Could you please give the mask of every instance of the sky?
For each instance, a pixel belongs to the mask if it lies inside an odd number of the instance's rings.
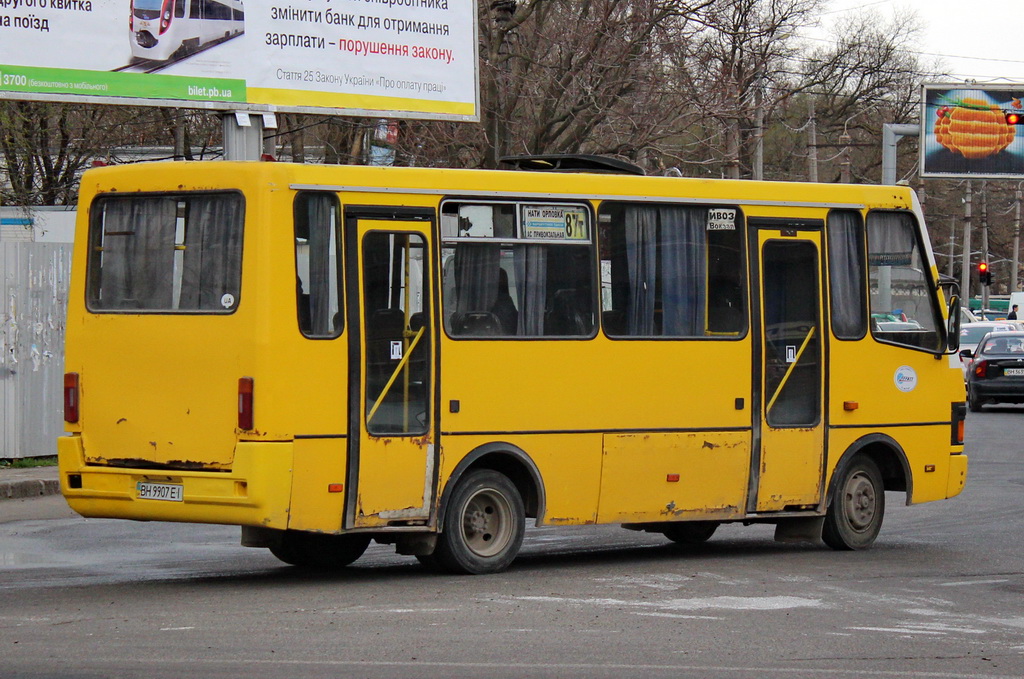
[[[961,82],[972,79],[980,83],[1024,83],[1024,4],[1016,0],[826,0],[827,4],[821,18],[823,25],[846,12],[875,12],[885,19],[892,16],[894,9],[909,10],[916,14],[922,29],[917,48],[924,63],[931,63],[938,56],[945,64],[945,81]]]

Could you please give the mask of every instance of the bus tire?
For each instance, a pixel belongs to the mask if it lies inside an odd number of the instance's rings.
[[[885,504],[883,481],[877,464],[865,455],[857,455],[841,470],[841,476],[836,481],[826,514],[821,539],[834,550],[861,550],[870,547],[876,539],[883,521]]]
[[[504,475],[493,470],[479,469],[467,473],[458,483],[447,505],[443,530],[438,539],[435,551],[427,562],[449,572],[461,574],[488,574],[505,570],[518,554],[525,533],[525,512],[522,497],[515,485]]]
[[[309,533],[294,531],[284,531],[279,544],[269,547],[272,554],[285,563],[302,568],[318,570],[330,570],[345,567],[358,559],[365,551],[371,539],[369,535],[333,535]]]
[[[696,545],[701,544],[709,540],[718,528],[719,523],[714,521],[689,521],[687,522],[676,522],[666,525],[663,532],[666,537],[673,542],[682,545]]]

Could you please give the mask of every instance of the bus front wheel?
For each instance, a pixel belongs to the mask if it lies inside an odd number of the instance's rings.
[[[841,477],[837,480],[824,522],[822,538],[829,547],[838,550],[858,550],[870,547],[878,535],[884,517],[884,488],[880,471],[875,462],[865,455],[857,455],[841,472]]]
[[[332,535],[308,533],[293,531],[284,531],[279,543],[270,547],[270,551],[280,560],[291,565],[309,569],[324,570],[339,568],[349,565],[361,556],[369,545],[370,537],[366,535]]]
[[[518,554],[525,533],[525,512],[522,497],[515,485],[504,475],[496,471],[480,469],[468,473],[459,481],[447,506],[443,531],[439,536],[435,552],[423,562],[454,573],[467,574],[483,574],[499,572],[506,569]]]

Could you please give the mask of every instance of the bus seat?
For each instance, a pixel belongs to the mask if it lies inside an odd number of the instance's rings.
[[[503,334],[501,323],[495,314],[485,311],[473,311],[469,312],[456,313],[452,318],[452,333],[457,336],[499,336]]]

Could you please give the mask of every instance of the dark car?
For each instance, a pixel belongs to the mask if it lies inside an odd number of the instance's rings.
[[[973,359],[967,374],[967,389],[969,409],[974,412],[980,411],[983,403],[1024,403],[1024,332],[1010,332],[988,333],[979,343],[975,351],[965,350],[961,353],[962,357]]]

